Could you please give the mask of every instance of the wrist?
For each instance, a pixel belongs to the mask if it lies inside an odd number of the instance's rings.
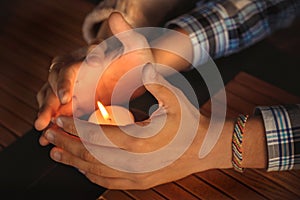
[[[155,62],[163,66],[168,66],[166,67],[161,67],[157,70],[162,74],[167,75],[171,74],[167,67],[169,67],[179,72],[186,71],[190,69],[193,58],[193,49],[192,44],[190,39],[184,31],[184,29],[174,28],[174,30],[168,31],[163,35],[158,38],[154,41],[151,42],[152,51],[154,58]]]
[[[243,139],[243,159],[242,164],[243,168],[266,168],[267,166],[267,149],[264,126],[263,121],[261,117],[251,117],[246,124]]]
[[[219,169],[232,168],[231,160],[232,156],[231,142],[232,140],[232,133],[234,125],[234,119],[227,119],[224,124],[223,127],[222,131],[219,138],[215,145],[207,156],[202,159],[198,159],[198,169],[202,169],[206,170],[213,169]],[[202,117],[200,121],[199,128],[196,140],[202,142],[197,145],[199,146],[198,150],[198,152],[203,144],[203,140],[205,136],[210,125],[210,117],[200,116]],[[211,125],[215,127],[215,124]]]
[[[230,118],[227,118],[225,122],[220,136],[216,144],[211,153],[212,157],[211,168],[217,168],[221,169],[232,168],[232,161],[231,163],[232,157],[232,145],[231,147],[232,141],[232,137],[234,126],[235,120]]]

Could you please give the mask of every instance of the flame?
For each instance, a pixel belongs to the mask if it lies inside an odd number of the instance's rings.
[[[102,115],[105,120],[109,120],[110,118],[110,117],[106,109],[100,101],[97,101],[97,104],[100,111]]]

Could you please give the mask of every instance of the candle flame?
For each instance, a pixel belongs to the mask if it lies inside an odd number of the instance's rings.
[[[105,120],[109,120],[110,118],[110,117],[106,109],[100,101],[97,101],[97,104],[100,111],[102,115]]]

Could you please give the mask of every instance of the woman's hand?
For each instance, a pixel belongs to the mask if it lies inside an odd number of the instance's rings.
[[[53,60],[54,64],[55,64],[49,74],[48,81],[39,92],[37,96],[37,99],[40,106],[38,117],[35,122],[35,128],[38,130],[43,130],[49,125],[51,118],[61,114],[65,115],[67,114],[71,116],[72,112],[71,108],[74,84],[80,67],[82,63],[80,60],[84,59],[87,54],[93,51],[96,45],[94,45],[78,50],[68,55],[59,57]],[[137,40],[140,41],[139,46],[143,49],[125,54],[114,60],[104,72],[98,84],[96,95],[97,99],[106,105],[112,104],[111,103],[112,94],[116,85],[121,77],[133,68],[148,62],[153,62],[153,58],[151,50],[149,50],[147,41],[142,36]],[[122,16],[120,13],[113,13],[108,20],[109,26],[113,34],[120,40],[124,47],[129,51],[133,48],[132,41],[125,37],[119,37],[119,33],[130,30],[132,29]],[[128,88],[135,88],[135,86],[142,85],[141,82],[140,74],[137,74],[135,79],[130,82],[130,84],[119,84],[123,87],[119,91],[128,91]],[[124,103],[127,93],[119,92],[118,96],[114,100],[114,104],[119,104]],[[135,98],[143,94],[145,91],[145,87],[139,87],[130,98]],[[101,49],[97,48],[93,53],[104,54],[105,49]],[[64,108],[64,112],[59,111],[60,108]],[[98,62],[101,66],[101,61]]]

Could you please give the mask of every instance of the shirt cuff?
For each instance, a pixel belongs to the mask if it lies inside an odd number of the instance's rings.
[[[300,123],[300,112],[299,105],[281,105],[279,106],[263,106],[255,108],[255,114],[261,114],[264,122],[266,137],[268,153],[268,166],[267,171],[278,171],[289,170],[299,168],[299,155],[300,151],[296,147],[296,138],[300,136],[300,129],[299,131]]]
[[[196,18],[191,15],[187,14],[181,16],[166,23],[166,27],[172,27],[177,26],[185,30],[189,35],[193,48],[193,57],[192,64],[195,68],[196,67],[203,64],[207,62],[209,55],[207,51],[209,48],[209,44],[207,38],[205,38],[205,31],[202,26]]]

